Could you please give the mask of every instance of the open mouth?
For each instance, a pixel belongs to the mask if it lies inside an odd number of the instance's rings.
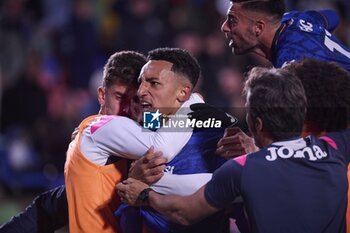
[[[234,43],[232,39],[229,41],[229,47],[233,48],[234,47]]]
[[[143,101],[141,99],[141,107],[144,112],[147,111],[151,111],[153,108],[152,104],[148,103],[149,102]]]

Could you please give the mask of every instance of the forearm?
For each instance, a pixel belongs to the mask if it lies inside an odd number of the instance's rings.
[[[84,133],[86,134],[86,141],[90,140],[101,152],[109,155],[113,155],[130,159],[137,159],[144,155],[147,150],[153,145],[156,151],[162,151],[164,156],[169,161],[180,151],[190,138],[192,134],[192,130],[188,129],[178,132],[159,129],[158,131],[154,132],[143,128],[135,122],[125,117],[117,117],[103,116],[107,119],[101,119],[101,121],[105,121],[107,122],[96,130],[90,132],[86,130]],[[80,146],[84,146],[82,142]]]
[[[68,224],[68,206],[64,186],[61,186],[43,193],[34,199],[32,203],[21,213],[15,216],[9,221],[0,226],[0,232],[7,232],[11,233],[20,232],[24,233],[27,232],[53,232]]]
[[[193,224],[218,211],[219,210],[208,204],[204,196],[204,186],[197,191],[197,192],[190,196],[165,195],[161,195],[155,192],[151,191],[149,194],[149,200],[148,204],[167,218],[174,222],[184,225],[188,225]]]
[[[160,213],[165,217],[173,222],[183,225],[189,225],[195,223],[195,221],[189,217],[188,216],[188,211],[186,207],[181,204],[184,200],[183,199],[187,197],[183,197],[174,195],[162,195],[155,192],[150,192],[149,197],[149,205],[154,209]]]

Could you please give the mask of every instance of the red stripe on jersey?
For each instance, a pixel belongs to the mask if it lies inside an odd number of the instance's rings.
[[[246,161],[247,157],[247,154],[240,156],[233,159],[235,161],[242,166],[245,166]]]
[[[326,136],[321,136],[323,137],[318,138],[325,141],[332,147],[337,150],[338,148],[336,142],[332,139]]]

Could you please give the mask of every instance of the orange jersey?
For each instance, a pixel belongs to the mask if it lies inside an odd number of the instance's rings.
[[[127,171],[126,160],[122,159],[114,163],[104,166],[97,165],[88,160],[82,153],[80,149],[81,133],[96,116],[92,116],[84,120],[79,127],[79,132],[74,141],[72,141],[68,149],[64,172],[68,204],[69,208],[69,230],[74,233],[81,232],[87,233],[90,232],[118,232],[117,220],[113,214],[120,204],[120,200],[115,189],[115,185],[123,179]]]

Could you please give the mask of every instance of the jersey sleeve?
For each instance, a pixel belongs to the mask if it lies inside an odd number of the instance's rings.
[[[234,160],[228,160],[225,164],[215,171],[211,180],[206,184],[205,191],[205,197],[209,204],[216,208],[220,209],[224,208],[235,200],[235,198],[239,196],[241,192],[241,179],[243,168],[244,167]]]
[[[191,137],[192,131],[173,132],[163,131],[152,131],[141,127],[140,125],[128,118],[117,116],[101,127],[92,134],[93,141],[100,149],[112,155],[133,159],[137,159],[143,156],[148,149],[152,146],[156,149],[154,150],[163,152],[163,156],[167,158],[169,162],[178,153]]]
[[[329,133],[324,136],[323,136],[319,138],[325,141],[331,146],[341,153],[341,154],[345,156],[346,161],[349,163],[350,161],[350,128],[340,132]]]
[[[212,173],[205,173],[189,174],[181,175],[171,174],[165,173],[163,177],[157,182],[150,186],[157,192],[163,194],[172,194],[185,196],[193,194],[195,192],[209,181],[212,177]]]
[[[156,131],[152,131],[144,128],[134,121],[128,118],[119,116],[104,116],[111,119],[105,121],[100,127],[98,123],[90,127],[91,135],[95,145],[101,149],[104,152],[110,155],[114,155],[131,159],[136,159],[142,157],[151,146],[154,146],[155,151],[159,151],[163,152],[163,156],[167,158],[169,162],[176,156],[188,141],[192,135],[192,128],[181,128],[183,129],[169,128],[165,129],[161,128]],[[182,115],[186,116],[190,111],[189,105],[196,103],[203,102],[199,95],[195,94],[192,94],[189,100],[185,102],[177,112],[176,115]]]
[[[329,31],[332,32],[338,25],[340,21],[340,19],[339,17],[334,10],[330,10],[329,9],[325,10],[321,10],[317,12],[322,16],[325,23],[324,24],[325,28]]]
[[[285,13],[282,18],[282,22],[285,22],[292,19],[297,19],[297,20],[301,19],[316,23],[331,32],[337,27],[340,21],[339,17],[334,10],[326,9],[324,10],[316,11],[312,10],[300,12],[298,11],[293,11]]]

